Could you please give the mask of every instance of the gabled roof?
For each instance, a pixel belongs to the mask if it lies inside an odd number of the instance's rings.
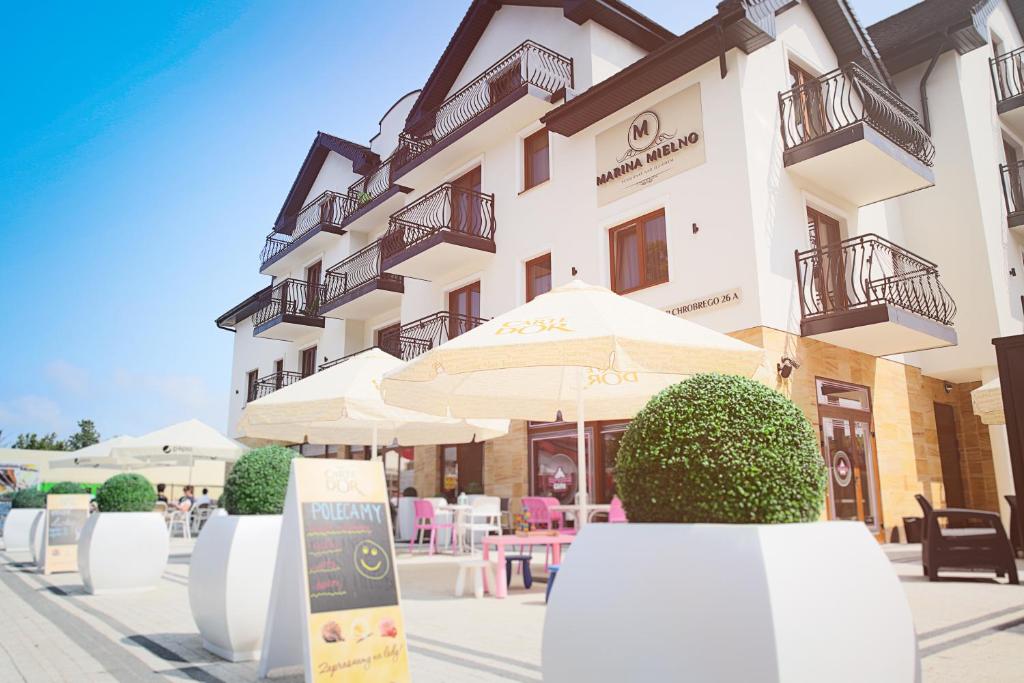
[[[987,19],[1000,0],[925,0],[871,26],[869,31],[890,70],[897,72],[931,59],[937,54],[953,49],[962,54],[987,44],[988,40]],[[1024,33],[1024,0],[1007,0],[1018,27]]]
[[[763,0],[757,3],[725,0],[719,3],[716,15],[614,75],[596,84],[576,97],[548,112],[541,120],[554,132],[570,136],[610,115],[735,47],[750,53],[775,39],[775,15],[792,7],[792,0]],[[854,60],[891,85],[891,79],[868,34],[860,25],[846,0],[804,0],[814,14],[834,49],[840,65]]]
[[[218,328],[234,332],[237,324],[254,313],[270,295],[272,285],[270,285],[250,296],[217,318],[215,322]]]
[[[503,6],[511,5],[562,8],[565,17],[579,25],[592,20],[648,51],[656,49],[675,37],[674,33],[618,0],[472,0],[471,4],[425,84],[407,119],[406,128],[414,131],[429,124],[431,111],[442,103],[495,13]]]
[[[293,219],[302,206],[328,155],[332,151],[352,161],[353,169],[358,173],[364,173],[380,162],[379,158],[368,147],[322,132],[318,132],[302,164],[277,217],[273,228],[276,233],[290,234],[294,228]]]

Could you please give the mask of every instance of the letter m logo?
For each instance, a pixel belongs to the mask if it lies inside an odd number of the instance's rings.
[[[645,137],[649,134],[648,121],[649,120],[645,119],[641,122],[632,124],[632,136],[633,140],[638,140]]]

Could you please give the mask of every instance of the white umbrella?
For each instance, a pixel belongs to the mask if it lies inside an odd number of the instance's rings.
[[[586,519],[587,473],[583,417],[596,420],[631,418],[657,392],[696,373],[715,371],[752,377],[762,364],[764,350],[611,292],[605,288],[574,280],[487,322],[426,353],[385,376],[382,386],[385,400],[391,404],[454,417],[500,417],[541,421],[576,420],[581,519]]]
[[[196,460],[209,460],[233,462],[239,458],[245,450],[244,446],[226,437],[213,428],[198,420],[192,419],[157,430],[110,447],[110,456],[114,458],[123,458],[141,462],[143,467],[155,465],[193,465]]]
[[[440,417],[385,404],[380,393],[380,380],[384,373],[403,366],[403,361],[375,348],[351,357],[344,362],[274,392],[247,405],[238,426],[241,441],[252,444],[265,442],[371,445],[374,457],[380,440],[395,441],[404,446],[482,441],[507,434],[509,420],[468,420]]]
[[[73,451],[69,459],[50,462],[50,468],[85,466],[120,468],[118,469],[143,467],[146,466],[135,458],[122,455],[114,455],[113,450],[117,447],[127,445],[135,441],[135,437],[127,436],[119,436]]]
[[[1005,425],[1005,419],[1000,380],[996,378],[972,391],[971,394],[974,413],[981,418],[982,422],[987,425]]]

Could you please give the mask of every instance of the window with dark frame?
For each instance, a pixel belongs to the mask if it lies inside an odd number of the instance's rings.
[[[544,128],[530,135],[524,139],[524,191],[547,181],[550,177],[549,141],[548,130]]]
[[[609,232],[611,280],[613,291],[623,294],[664,283],[669,281],[665,214],[663,208],[613,228]]]
[[[317,356],[317,348],[315,345],[301,351],[301,374],[302,378],[308,377],[316,372],[317,364],[316,360]]]
[[[525,266],[526,276],[526,301],[529,302],[537,296],[550,291],[552,286],[551,269],[551,255],[548,253],[526,262]]]
[[[451,291],[448,296],[450,317],[449,322],[449,339],[453,339],[459,335],[471,329],[471,318],[480,318],[480,282],[476,281],[461,288]]]
[[[255,400],[256,386],[258,378],[258,369],[249,371],[246,376],[246,403]]]

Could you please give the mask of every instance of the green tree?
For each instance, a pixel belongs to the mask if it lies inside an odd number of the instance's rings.
[[[58,439],[55,431],[41,436],[35,433],[23,433],[18,435],[12,447],[18,449],[47,450],[56,451],[68,450],[66,442]]]
[[[83,419],[78,421],[78,431],[67,438],[66,450],[76,450],[98,443],[101,439],[93,421],[89,419]]]

